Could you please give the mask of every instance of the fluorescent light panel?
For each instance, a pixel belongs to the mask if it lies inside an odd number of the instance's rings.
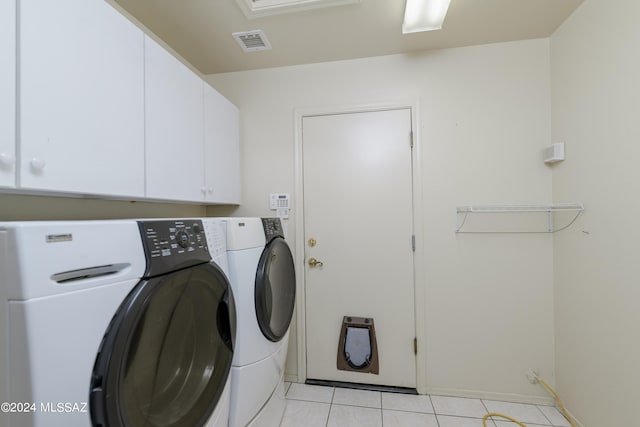
[[[441,29],[450,4],[450,0],[406,0],[404,21],[402,29],[404,34],[418,32],[437,30]]]
[[[236,1],[248,19],[251,19],[265,16],[274,15],[292,12],[299,12],[318,8],[351,4],[360,3],[361,0],[236,0]]]

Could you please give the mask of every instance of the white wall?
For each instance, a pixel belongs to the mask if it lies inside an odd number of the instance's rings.
[[[556,358],[558,391],[569,408],[585,426],[625,427],[639,424],[636,406],[640,400],[640,369],[640,285],[640,228],[637,223],[640,210],[640,24],[640,3],[636,0],[586,0],[551,38],[552,116],[552,140],[566,142],[566,160],[553,169],[553,198],[584,202],[585,212],[572,229],[557,235],[554,244],[556,319]]]
[[[551,171],[541,162],[541,150],[550,144],[549,53],[548,40],[525,41],[375,58],[206,76],[208,81],[240,108],[243,169],[243,204],[234,215],[271,216],[267,203],[269,192],[295,192],[294,111],[298,108],[342,107],[376,103],[410,102],[419,106],[418,124],[422,174],[423,235],[418,237],[422,255],[418,260],[424,273],[417,284],[426,296],[426,312],[419,313],[426,325],[426,333],[418,338],[420,348],[426,351],[426,366],[420,368],[426,375],[427,392],[533,401],[547,395],[541,387],[528,384],[524,374],[528,368],[537,368],[550,384],[554,383],[553,283],[552,235],[544,234],[454,234],[456,205],[499,203],[547,203],[551,201]],[[297,373],[297,343],[293,331],[286,373],[291,377]],[[290,242],[295,242],[295,211],[288,225]]]

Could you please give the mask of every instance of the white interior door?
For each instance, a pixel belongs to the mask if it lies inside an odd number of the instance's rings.
[[[414,283],[412,181],[411,109],[390,110],[304,117],[302,125],[305,261],[307,379],[313,379],[416,388]],[[337,369],[337,353],[343,316],[369,317],[374,319],[379,359],[379,375]],[[323,263],[312,267],[307,261],[312,257]]]

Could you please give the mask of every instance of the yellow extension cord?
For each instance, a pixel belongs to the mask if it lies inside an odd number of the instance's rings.
[[[563,416],[565,417],[572,427],[576,427],[576,426],[569,415],[561,400],[555,391],[543,380],[537,377],[536,376],[536,381],[543,385],[548,392],[552,395]],[[526,425],[519,421],[513,418],[503,414],[495,413],[487,413],[483,418],[483,426],[487,427],[486,423],[488,419],[494,417],[498,417],[506,419],[512,422],[517,424],[522,427],[527,427]]]
[[[490,418],[493,417],[499,417],[504,418],[512,422],[517,424],[522,427],[527,427],[526,425],[522,423],[515,419],[503,414],[495,413],[487,413],[483,418],[483,427],[487,427],[486,421]]]

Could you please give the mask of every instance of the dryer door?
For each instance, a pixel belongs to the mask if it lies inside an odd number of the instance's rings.
[[[90,407],[93,426],[126,427],[183,427],[204,426],[216,407],[226,384],[232,361],[235,330],[235,310],[230,286],[225,276],[217,266],[207,263],[140,282],[122,303],[105,334],[95,364],[91,382]]]
[[[280,341],[288,331],[294,309],[296,286],[293,257],[288,245],[283,238],[277,237],[267,244],[259,261],[255,283],[255,301],[256,313],[259,326],[265,337],[274,342]]]

